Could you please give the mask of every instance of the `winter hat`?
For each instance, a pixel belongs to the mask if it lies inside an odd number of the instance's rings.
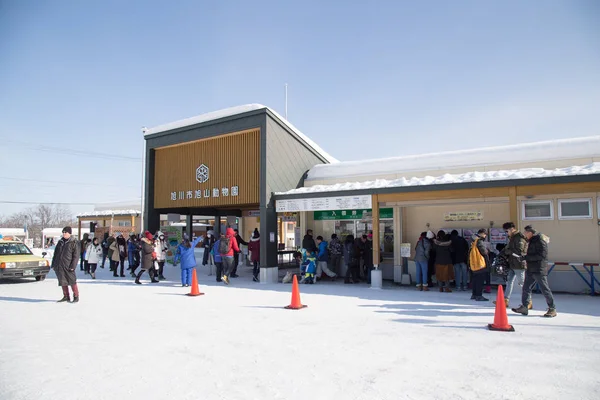
[[[429,231],[431,230],[427,231],[426,237],[429,239],[433,239],[435,238],[435,234],[431,231]]]
[[[371,233],[370,233],[367,235],[369,239],[372,239],[373,238],[373,234]]]
[[[144,235],[147,239],[151,241],[152,239],[153,241],[153,236],[149,231],[145,231]]]
[[[63,228],[62,233],[65,233],[72,234],[72,228],[69,226],[67,226]]]
[[[257,228],[256,227],[253,233],[253,237],[255,238],[259,238],[260,236],[259,232]]]
[[[210,235],[214,237],[214,231],[212,230],[210,230],[206,233],[209,235]]]

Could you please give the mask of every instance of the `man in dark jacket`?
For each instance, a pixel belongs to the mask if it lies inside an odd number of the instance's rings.
[[[366,238],[357,238],[352,245],[352,249],[350,255],[350,262],[348,266],[345,279],[345,283],[359,283],[360,279],[359,274],[360,260],[363,256],[364,252],[364,243],[366,240]]]
[[[316,252],[317,248],[316,243],[313,237],[313,231],[311,230],[307,230],[307,234],[304,237],[302,243],[302,248],[307,252],[313,251]]]
[[[364,248],[363,259],[364,263],[363,268],[364,268],[363,272],[365,276],[367,283],[371,285],[371,272],[374,268],[373,251],[373,244],[372,235],[370,232],[367,236],[367,240],[364,243]]]
[[[333,233],[331,237],[331,241],[329,243],[330,265],[330,269],[337,274],[339,274],[340,270],[342,254],[342,244],[338,238],[337,234]]]
[[[233,270],[230,276],[232,278],[236,278],[240,276],[238,275],[237,274],[237,270],[239,262],[239,256],[241,252],[241,247],[239,250],[234,253],[234,265]],[[242,245],[247,246],[248,246],[248,242],[244,241],[241,237],[238,229],[234,229],[235,236],[238,246]]]
[[[91,240],[89,239],[89,235],[90,234],[86,233],[83,235],[83,239],[80,242],[80,270],[82,271],[87,270],[85,267],[85,252],[87,248],[87,246]]]
[[[527,267],[522,296],[522,305],[517,308],[512,309],[515,313],[519,313],[523,315],[528,315],[528,307],[531,302],[531,293],[537,282],[547,302],[548,309],[544,317],[552,318],[557,316],[553,295],[549,287],[547,276],[547,268],[548,238],[543,235],[537,233],[535,229],[531,226],[526,226],[524,235],[528,242],[528,245],[525,260],[527,263]]]
[[[525,271],[526,265],[523,259],[526,253],[527,242],[524,235],[516,229],[514,222],[508,222],[503,224],[503,228],[509,238],[509,241],[507,245],[502,251],[504,256],[508,259],[509,265],[509,269],[507,279],[506,290],[504,294],[506,308],[509,308],[509,302],[513,289],[515,280],[518,280],[518,285],[522,287],[524,283]]]
[[[465,291],[467,290],[468,282],[467,284],[468,279],[467,260],[469,249],[469,244],[464,238],[459,235],[457,230],[453,230],[451,233],[451,237],[452,245],[451,245],[455,276],[456,290]]]
[[[62,229],[62,238],[56,246],[51,265],[55,272],[58,280],[58,284],[62,287],[63,298],[57,302],[70,302],[69,286],[71,286],[73,293],[73,303],[79,302],[79,294],[76,276],[76,269],[81,254],[80,249],[79,242],[72,234],[72,228],[68,226]]]
[[[214,231],[209,230],[204,238],[202,247],[204,249],[202,266],[209,265],[209,276],[213,275],[212,274],[213,266],[214,262],[211,259],[211,255],[210,253],[214,245],[215,241],[214,235]]]

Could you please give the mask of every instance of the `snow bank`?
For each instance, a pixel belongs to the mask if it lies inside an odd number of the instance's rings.
[[[550,170],[539,168],[532,168],[509,170],[505,170],[482,172],[475,171],[461,174],[445,174],[437,177],[429,176],[421,178],[413,177],[409,179],[403,178],[392,180],[381,179],[372,181],[362,182],[348,182],[329,185],[319,185],[291,190],[287,192],[275,193],[279,195],[324,192],[345,191],[382,188],[399,187],[421,186],[475,182],[495,181],[502,180],[516,180],[538,178],[584,175],[596,174],[600,173],[600,162],[596,162],[585,166],[575,166]]]
[[[228,117],[234,115],[238,115],[253,111],[265,109],[268,110],[273,114],[285,125],[303,140],[305,143],[331,163],[340,162],[326,152],[312,140],[274,110],[262,104],[247,104],[211,112],[185,119],[162,125],[146,130],[144,134],[145,136],[176,129]]]
[[[126,215],[137,216],[141,214],[141,210],[128,209],[130,210],[103,210],[84,213],[78,214],[77,217],[90,217],[115,216],[119,216]]]
[[[600,157],[600,136],[557,140],[533,143],[465,150],[369,160],[345,162],[327,165],[317,165],[310,170],[306,180],[318,180],[350,177],[395,174],[412,171],[419,171],[436,170],[461,167],[470,167],[513,164],[515,163]]]

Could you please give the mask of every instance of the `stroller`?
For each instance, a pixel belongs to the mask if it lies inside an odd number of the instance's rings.
[[[502,278],[506,281],[508,275],[509,269],[509,261],[507,257],[501,253],[495,257],[492,263],[492,272],[496,275]]]

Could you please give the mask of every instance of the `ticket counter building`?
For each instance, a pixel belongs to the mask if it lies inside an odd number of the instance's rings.
[[[379,252],[383,252],[382,278],[407,283],[406,277],[414,276],[415,267],[412,259],[416,242],[422,232],[443,230],[449,232],[455,229],[468,240],[478,229],[487,228],[490,249],[507,241],[501,224],[512,220],[521,230],[528,224],[550,237],[549,258],[552,269],[549,280],[556,291],[589,292],[594,288],[600,290],[599,280],[590,278],[592,268],[600,262],[600,229],[598,216],[600,211],[600,136],[485,149],[481,149],[315,166],[308,172],[302,188],[276,194],[278,212],[299,212],[301,226],[327,238],[334,232],[340,236],[373,233],[375,260],[379,260]],[[402,269],[403,259],[408,261],[408,270]]]

